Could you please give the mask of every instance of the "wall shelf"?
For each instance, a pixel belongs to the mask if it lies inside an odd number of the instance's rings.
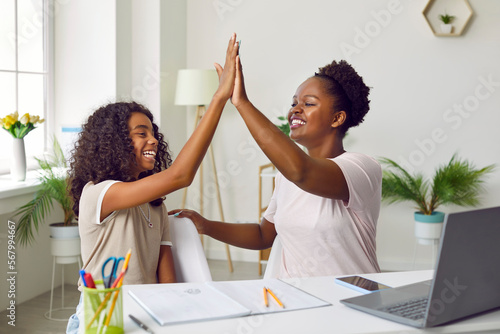
[[[423,15],[430,28],[435,36],[444,37],[453,37],[462,35],[469,22],[473,15],[473,10],[467,0],[429,0],[426,5],[423,11]],[[452,23],[453,29],[451,33],[442,33],[440,27],[442,22],[438,19],[440,14],[447,14],[455,17]]]

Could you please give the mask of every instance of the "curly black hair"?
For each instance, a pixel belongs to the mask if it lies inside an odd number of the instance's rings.
[[[340,62],[333,61],[332,63],[320,68],[318,72],[313,76],[322,79],[326,82],[325,89],[330,95],[334,97],[334,101],[333,110],[338,111],[345,111],[348,117],[341,128],[344,135],[349,128],[356,126],[363,122],[365,116],[369,109],[369,101],[368,97],[370,88],[365,85],[362,78],[349,63],[342,59]]]
[[[140,112],[147,116],[151,121],[153,127],[154,137],[158,140],[158,144],[155,165],[153,170],[141,173],[139,179],[168,168],[172,162],[168,145],[158,127],[154,122],[152,113],[144,106],[135,102],[119,102],[107,104],[99,108],[91,115],[83,126],[71,155],[68,188],[73,201],[73,210],[78,217],[79,212],[79,202],[83,188],[90,181],[96,184],[105,180],[132,181],[136,180],[131,168],[131,161],[134,157],[132,141],[129,134],[128,122],[133,112]],[[163,198],[151,201],[151,205],[161,205]]]

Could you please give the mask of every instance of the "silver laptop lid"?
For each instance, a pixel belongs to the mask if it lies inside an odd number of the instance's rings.
[[[450,214],[446,217],[443,237],[440,247],[438,261],[432,287],[425,327],[431,327],[485,311],[500,307],[500,207],[490,208]]]

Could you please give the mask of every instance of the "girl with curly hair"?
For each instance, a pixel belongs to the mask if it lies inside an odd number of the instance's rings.
[[[245,248],[262,250],[271,247],[277,235],[282,245],[281,255],[281,265],[277,276],[281,278],[356,274],[380,271],[376,256],[376,225],[380,208],[382,171],[377,161],[364,154],[344,151],[343,139],[349,128],[359,125],[369,109],[369,89],[354,69],[346,61],[334,62],[321,68],[319,72],[302,83],[294,94],[288,116],[291,131],[290,138],[285,135],[258,110],[250,103],[245,90],[241,64],[238,60],[234,91],[231,99],[256,142],[279,171],[276,177],[275,190],[260,224],[232,224],[207,220],[194,211],[184,210],[180,216],[192,218],[199,232],[233,245]],[[306,154],[293,140],[308,149]]]
[[[219,86],[203,118],[173,163],[163,136],[154,122],[153,115],[143,106],[134,102],[127,103],[123,102],[109,104],[96,110],[83,126],[75,147],[70,165],[70,191],[74,201],[74,209],[79,221],[83,264],[83,269],[94,277],[101,277],[101,267],[109,256],[124,256],[130,248],[132,250],[127,273],[124,277],[124,284],[168,283],[176,281],[168,224],[168,213],[162,202],[165,195],[190,185],[213,137],[223,109],[233,90],[236,68],[235,58],[239,49],[233,33],[228,46],[224,68],[215,63],[219,78]],[[81,302],[76,314],[71,317],[67,329],[68,333],[78,332]]]

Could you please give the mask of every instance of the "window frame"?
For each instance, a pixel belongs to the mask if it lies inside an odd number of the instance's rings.
[[[19,70],[19,28],[18,5],[19,0],[14,0],[14,26],[15,54],[15,70],[0,69],[0,73],[14,73],[15,77],[15,105],[17,111],[19,106],[19,75],[26,74],[35,74],[43,76],[43,115],[39,115],[46,120],[43,124],[37,126],[37,128],[43,128],[44,132],[43,139],[43,153],[47,151],[50,135],[55,133],[53,128],[54,120],[54,33],[55,0],[42,0],[43,23],[42,27],[43,41],[43,68],[41,72],[33,71],[23,71]],[[10,174],[10,159],[0,158],[0,175],[5,175]],[[28,170],[38,169],[38,165],[33,156],[27,156],[27,164]]]

